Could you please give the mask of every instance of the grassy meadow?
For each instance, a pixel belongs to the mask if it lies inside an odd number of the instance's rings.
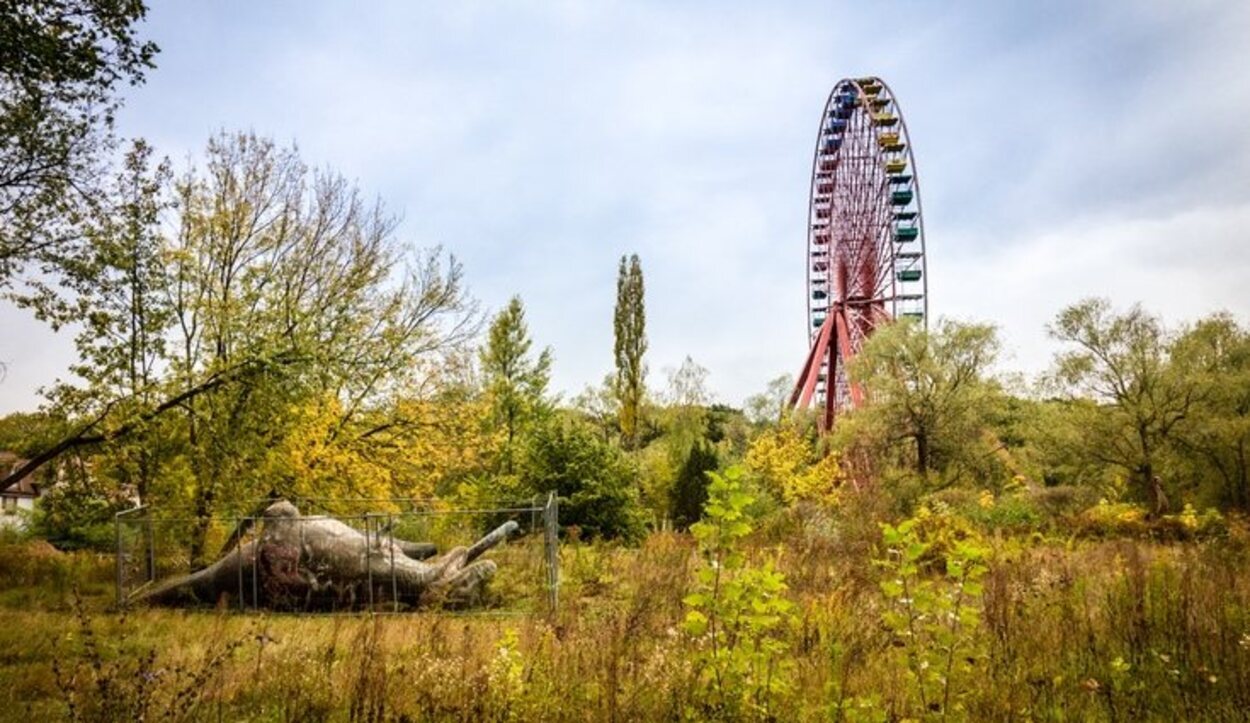
[[[0,553],[0,715],[6,720],[424,721],[761,719],[784,720],[909,720],[935,715],[912,669],[929,653],[896,636],[888,620],[894,601],[881,584],[895,574],[882,535],[869,525],[796,511],[772,517],[740,541],[744,564],[772,562],[783,575],[792,607],[770,637],[788,664],[766,682],[749,674],[720,680],[706,674],[716,663],[695,653],[706,641],[690,633],[687,601],[705,564],[689,534],[652,533],[637,547],[570,542],[562,546],[562,604],[557,616],[426,613],[391,615],[288,615],[112,609],[112,561],[107,555],[56,552],[44,543],[11,542]],[[1250,533],[1235,521],[1213,539],[1161,542],[1147,536],[979,532],[951,513],[922,514],[918,525],[928,543],[915,582],[943,583],[942,546],[973,535],[987,551],[970,624],[945,641],[962,658],[949,672],[947,719],[994,720],[1244,720],[1250,705],[1250,582],[1245,574]],[[736,685],[733,707],[712,708],[717,686]]]

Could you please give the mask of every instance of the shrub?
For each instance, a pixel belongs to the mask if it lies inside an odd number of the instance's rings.
[[[1031,498],[1026,495],[1015,494],[994,498],[991,494],[981,502],[965,510],[964,515],[985,529],[1021,532],[1035,529],[1044,522],[1043,514],[1039,511]]]
[[[1090,488],[1067,485],[1057,485],[1033,490],[1028,494],[1039,510],[1052,519],[1067,516],[1075,515],[1094,504],[1097,496],[1096,492]]]
[[[753,499],[741,485],[741,471],[732,467],[722,476],[710,472],[709,498],[705,510],[705,520],[691,527],[705,564],[697,571],[697,589],[683,600],[688,609],[684,623],[685,632],[693,638],[695,649],[693,658],[700,695],[695,702],[695,717],[772,719],[780,715],[779,698],[790,688],[793,663],[785,657],[787,647],[782,637],[785,627],[793,623],[793,604],[783,596],[786,590],[785,577],[770,561],[758,567],[748,564],[740,548],[742,539],[752,531],[746,511]]]
[[[130,506],[130,502],[112,491],[101,489],[102,485],[70,481],[52,486],[36,505],[30,528],[32,534],[46,539],[61,549],[90,549],[104,551],[112,549],[115,543],[114,514]]]
[[[913,519],[896,526],[881,525],[888,554],[877,563],[884,569],[880,588],[890,603],[881,620],[893,634],[896,665],[904,669],[910,695],[922,716],[936,713],[945,718],[966,716],[966,709],[962,699],[971,692],[969,685],[976,668],[986,657],[977,633],[980,620],[981,579],[986,573],[985,557],[988,551],[973,537],[954,542],[945,556],[945,577],[936,579],[924,575],[925,562],[932,546],[921,539],[921,521]]]
[[[522,476],[524,486],[535,494],[555,490],[559,498],[561,526],[577,525],[586,537],[638,539],[643,531],[643,518],[637,491],[637,470],[623,451],[604,440],[591,428],[580,422],[554,417],[545,421],[534,430],[527,450]]]
[[[1107,537],[1121,535],[1140,535],[1146,531],[1146,510],[1135,504],[1123,502],[1109,502],[1104,499],[1097,504],[1083,511],[1075,520],[1075,531],[1080,535],[1094,537]]]
[[[707,473],[716,470],[718,463],[718,458],[714,447],[705,441],[697,441],[691,448],[670,490],[670,514],[676,527],[680,529],[685,529],[699,520],[708,495],[708,482]]]

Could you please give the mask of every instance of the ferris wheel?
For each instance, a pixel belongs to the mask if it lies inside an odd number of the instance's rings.
[[[863,404],[864,392],[847,378],[847,366],[876,328],[903,318],[927,324],[927,281],[921,203],[912,148],[898,102],[884,81],[874,76],[840,80],[829,94],[821,120],[813,162],[806,257],[806,302],[810,350],[789,402],[794,409],[818,408],[820,430],[829,430],[839,412]]]

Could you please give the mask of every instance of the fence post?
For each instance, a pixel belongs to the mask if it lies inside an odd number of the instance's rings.
[[[123,588],[123,550],[121,522],[122,512],[117,512],[115,516],[116,564],[116,600],[118,608],[122,607],[124,599]]]
[[[388,520],[387,527],[389,538],[390,560],[390,568],[392,599],[393,612],[399,612],[399,605],[397,583],[395,572],[395,537],[394,528],[395,522],[393,514],[388,514]]]
[[[258,558],[259,548],[259,535],[257,535],[253,545],[252,573],[253,583],[253,612],[259,610],[258,598],[259,592],[259,562]],[[249,529],[255,531],[256,529],[256,517],[249,518]]]
[[[242,519],[235,517],[233,530],[240,531],[236,536],[234,553],[238,560],[236,566],[238,586],[238,605],[241,613],[245,608],[243,581],[243,559],[242,544],[243,538],[246,533],[242,532]]]
[[[552,618],[554,619],[558,610],[559,561],[558,552],[558,499],[554,491],[549,493],[547,500],[543,510],[545,547],[547,562],[548,586],[548,599]]]
[[[365,536],[366,540],[365,551],[365,563],[367,575],[369,612],[372,614],[375,606],[374,596],[373,571],[371,562],[372,554],[372,547],[373,543],[370,536],[372,527],[371,522],[372,518],[372,514],[366,514],[364,518]]]
[[[144,516],[145,520],[145,534],[147,546],[147,560],[146,583],[155,583],[156,571],[155,536],[151,508],[145,508]]]

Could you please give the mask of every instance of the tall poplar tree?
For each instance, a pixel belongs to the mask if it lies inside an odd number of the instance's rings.
[[[641,407],[647,369],[643,360],[647,347],[645,328],[644,284],[639,257],[635,254],[628,258],[621,256],[616,289],[618,293],[614,318],[615,342],[614,346],[616,369],[615,390],[619,403],[619,418],[623,441],[627,448],[635,448],[638,444],[641,419]]]

